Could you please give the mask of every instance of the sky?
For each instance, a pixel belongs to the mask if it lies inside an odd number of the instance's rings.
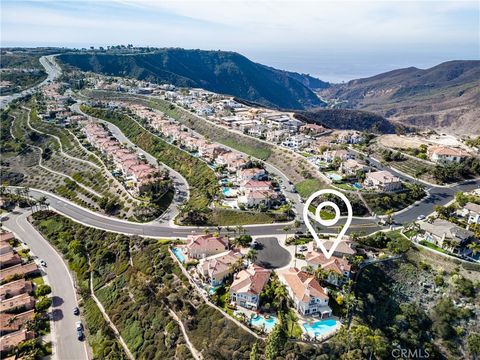
[[[393,69],[411,66],[426,68],[448,60],[480,58],[480,6],[478,1],[437,1],[431,0],[409,1],[363,1],[359,0],[275,1],[241,1],[237,0],[199,1],[108,0],[98,1],[43,1],[1,0],[1,47],[18,46],[50,46],[83,47],[128,44],[140,46],[175,47],[237,51],[255,61],[278,68],[312,74],[323,80],[337,82],[369,76]]]

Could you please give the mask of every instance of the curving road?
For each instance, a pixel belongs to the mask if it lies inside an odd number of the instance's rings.
[[[81,103],[77,102],[71,106],[72,110],[87,117],[89,120],[105,124],[114,136],[122,143],[126,143],[139,154],[143,154],[149,163],[166,169],[169,173],[170,178],[172,179],[175,191],[173,199],[166,211],[161,215],[162,216],[154,221],[158,222],[168,222],[176,217],[180,211],[179,212],[179,207],[189,199],[189,185],[185,178],[178,172],[164,164],[158,162],[156,158],[136,145],[127,137],[123,133],[117,126],[107,121],[85,114],[80,108]]]
[[[53,81],[61,75],[61,69],[54,60],[55,55],[50,55],[46,56],[42,56],[39,60],[41,64],[45,69],[47,73],[47,78],[40,83],[22,91],[18,93],[13,94],[0,97],[0,109],[4,108],[11,102],[15,100],[34,93],[38,89],[48,83]]]
[[[73,308],[78,306],[76,291],[74,287],[73,280],[67,267],[62,258],[36,230],[27,220],[30,211],[19,209],[17,211],[9,213],[2,218],[3,224],[28,246],[38,258],[46,261],[47,265],[44,269],[47,274],[50,285],[52,289],[52,321],[53,325],[52,329],[53,355],[55,359],[64,360],[74,360],[89,359],[88,354],[86,341],[78,341],[76,335],[76,329],[75,322],[80,320],[78,316],[73,315]]]

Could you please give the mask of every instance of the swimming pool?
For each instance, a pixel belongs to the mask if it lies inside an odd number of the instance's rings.
[[[326,319],[328,320],[324,320],[316,321],[312,323],[303,323],[303,326],[306,332],[312,337],[322,336],[335,330],[337,326],[337,321],[333,319]]]
[[[179,248],[173,248],[172,251],[180,262],[184,263],[186,259],[184,255],[182,250]]]
[[[237,192],[233,189],[229,188],[222,188],[222,193],[223,191],[224,196],[229,197],[234,197],[236,193]]]
[[[360,190],[361,189],[364,187],[359,183],[357,182],[353,184],[353,188],[354,186],[355,188]]]
[[[342,180],[342,176],[338,174],[334,173],[329,173],[327,174],[330,179],[336,181],[340,181]]]
[[[270,332],[273,328],[277,322],[277,318],[271,315],[268,319],[261,315],[257,315],[253,318],[251,318],[250,323],[251,325],[260,329],[265,328],[265,332]]]

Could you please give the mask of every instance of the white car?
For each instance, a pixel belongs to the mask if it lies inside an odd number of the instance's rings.
[[[47,263],[43,260],[40,260],[40,265],[44,267],[47,267]]]
[[[417,218],[417,220],[423,220],[427,217],[426,216],[422,214],[423,215],[419,215]]]

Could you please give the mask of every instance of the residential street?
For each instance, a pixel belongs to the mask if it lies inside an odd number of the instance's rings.
[[[52,291],[53,308],[52,313],[52,336],[54,355],[54,359],[65,360],[75,360],[88,359],[87,344],[85,340],[81,341],[77,340],[75,322],[81,320],[81,317],[73,315],[73,308],[78,306],[78,302],[70,273],[63,260],[60,256],[26,219],[30,211],[20,209],[16,209],[14,213],[9,213],[3,216],[3,223],[9,230],[13,231],[18,238],[25,243],[37,257],[47,263],[47,267],[44,269],[47,274]]]

